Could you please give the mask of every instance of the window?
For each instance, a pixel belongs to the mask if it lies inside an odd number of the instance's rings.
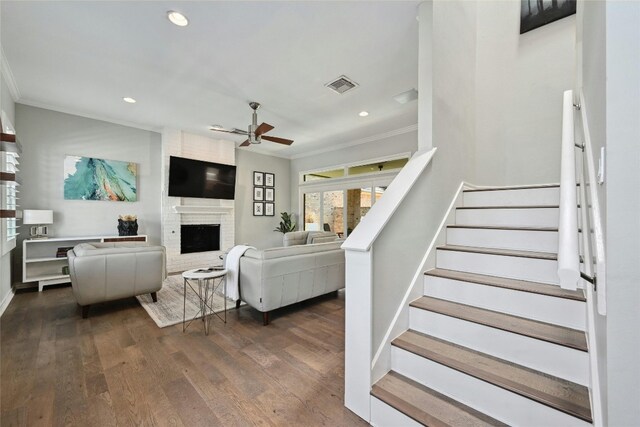
[[[300,184],[311,184],[340,178],[345,179],[356,176],[367,175],[372,175],[397,172],[408,162],[411,153],[403,153],[392,156],[383,158],[367,160],[360,162],[302,172],[300,174]]]
[[[302,218],[300,229],[310,231],[321,230],[334,232],[341,237],[346,237],[355,229],[362,219],[382,196],[387,187],[410,158],[410,152],[384,158],[373,159],[345,165],[329,167],[319,170],[301,172],[299,188],[300,202],[299,206]]]
[[[362,165],[358,165],[354,166],[348,168],[348,175],[356,175],[370,173],[381,172],[385,172],[397,170],[401,169],[408,162],[408,158],[403,158],[387,161],[375,162]]]
[[[316,171],[311,173],[303,174],[303,182],[317,181],[322,180],[343,177],[344,175],[344,168],[339,168],[341,169],[337,169],[325,171]]]
[[[2,172],[2,178],[0,181],[0,211],[3,213],[0,228],[0,244],[3,255],[15,247],[17,232],[16,213],[18,205],[18,195],[17,184],[15,177],[18,171],[18,154],[14,152],[0,151],[0,172]]]

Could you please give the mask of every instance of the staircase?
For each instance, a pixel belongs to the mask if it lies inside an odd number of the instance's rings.
[[[424,295],[410,304],[410,329],[392,341],[391,371],[374,385],[371,392],[371,424],[378,426],[480,426],[484,425],[565,426],[591,425],[592,421],[589,393],[589,361],[586,336],[586,302],[582,291],[568,291],[559,287],[557,271],[559,185],[464,190],[463,206],[456,209],[455,224],[447,227],[445,245],[436,249],[436,268],[424,273]]]

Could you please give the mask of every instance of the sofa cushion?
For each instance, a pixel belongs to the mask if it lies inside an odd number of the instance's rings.
[[[338,235],[332,232],[316,231],[314,232],[309,232],[307,239],[307,244],[312,244],[332,242],[338,239]]]
[[[334,250],[340,249],[342,242],[331,242],[327,243],[322,243],[310,245],[298,245],[290,247],[272,248],[263,250],[249,249],[245,252],[244,256],[250,258],[265,260],[294,256]]]
[[[283,245],[286,247],[299,245],[303,245],[307,243],[307,239],[309,232],[307,231],[296,231],[290,232],[284,234],[283,241]]]
[[[115,243],[82,243],[75,246],[73,250],[76,256],[90,256],[123,253],[149,252],[162,250],[160,246],[150,246],[144,242],[119,242]]]

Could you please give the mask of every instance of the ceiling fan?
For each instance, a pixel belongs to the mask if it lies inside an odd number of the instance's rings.
[[[233,134],[244,135],[249,138],[239,145],[241,147],[248,146],[252,144],[260,144],[263,139],[269,141],[290,146],[295,141],[288,139],[264,135],[275,127],[264,122],[259,125],[257,123],[257,110],[260,106],[260,104],[256,102],[248,102],[253,111],[252,118],[252,124],[250,124],[247,131],[235,128],[227,129],[217,125],[212,126],[209,130],[229,133]]]

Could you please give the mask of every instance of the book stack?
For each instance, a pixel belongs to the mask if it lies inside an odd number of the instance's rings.
[[[59,247],[57,250],[56,257],[59,258],[66,258],[67,256],[67,252],[72,249],[74,248],[72,247]]]

